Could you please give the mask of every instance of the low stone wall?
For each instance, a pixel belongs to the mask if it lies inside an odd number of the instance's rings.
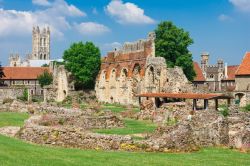
[[[47,144],[66,147],[70,147],[88,149],[92,149],[115,150],[119,150],[122,144],[132,144],[133,142],[130,136],[126,136],[108,135],[92,133],[82,128],[75,126],[71,126],[67,125],[63,126],[43,126],[39,125],[40,119],[41,121],[41,116],[34,116],[26,121],[25,125],[19,132],[16,136],[17,137],[24,140],[40,144]]]
[[[144,100],[141,106],[141,110],[138,115],[138,118],[146,120],[146,119],[150,119],[155,122],[160,123],[164,123],[168,121],[168,120],[172,120],[181,121],[187,119],[189,114],[192,109],[191,106],[184,102],[179,102],[165,103],[159,108],[151,108],[154,107],[153,102],[150,100]]]
[[[18,96],[22,96],[23,94],[24,88],[16,88],[4,87],[0,87],[0,102],[1,104],[3,100],[8,98],[12,99],[16,99]]]
[[[165,126],[159,127],[157,131],[147,140],[143,143],[147,146],[150,147],[155,151],[192,151],[200,148],[201,147],[211,146],[226,145],[228,144],[228,129],[227,120],[215,112],[199,111],[193,116],[191,121],[187,120],[184,120],[172,126]]]
[[[250,113],[237,111],[238,110],[233,110],[228,117],[229,127],[229,146],[240,149],[250,149]]]

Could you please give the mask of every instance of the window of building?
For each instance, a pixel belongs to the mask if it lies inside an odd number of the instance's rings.
[[[41,95],[43,95],[44,91],[42,89],[41,91]]]
[[[210,74],[209,78],[214,78],[214,75],[212,74]]]

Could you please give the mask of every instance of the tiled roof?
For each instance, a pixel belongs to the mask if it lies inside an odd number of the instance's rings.
[[[241,64],[240,65],[237,71],[236,70],[236,75],[250,75],[250,52],[247,52],[244,57]]]
[[[144,94],[137,95],[135,96],[142,97],[155,97],[166,98],[170,98],[187,99],[228,99],[233,97],[222,95],[224,94],[217,94],[213,93],[207,94],[189,93],[146,93]]]
[[[235,75],[237,70],[239,66],[240,65],[235,65],[233,66],[228,66],[227,69],[227,78],[223,79],[224,80],[235,80]]]
[[[6,80],[32,80],[37,79],[38,76],[42,74],[45,70],[49,71],[49,68],[47,67],[3,67],[3,71],[5,75],[6,76],[1,79]]]
[[[196,78],[195,76],[194,81],[205,81],[205,79],[202,73],[202,71],[198,63],[197,62],[193,62],[194,69],[196,74]]]

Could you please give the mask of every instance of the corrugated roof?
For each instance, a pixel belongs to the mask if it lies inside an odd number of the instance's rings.
[[[236,70],[236,75],[250,75],[250,52],[247,52],[244,57],[241,64],[240,65],[237,71]]]
[[[6,76],[1,79],[6,80],[32,80],[37,79],[38,76],[42,74],[45,70],[49,71],[49,68],[47,67],[3,67],[3,71],[5,75]]]
[[[227,96],[223,94],[218,94],[212,93],[206,94],[190,93],[144,93],[146,94],[135,95],[138,97],[152,97],[169,98],[186,99],[227,99],[232,98],[231,96]]]
[[[202,71],[198,63],[197,62],[193,62],[194,69],[196,74],[196,78],[195,76],[194,81],[205,81],[205,79],[202,73]]]

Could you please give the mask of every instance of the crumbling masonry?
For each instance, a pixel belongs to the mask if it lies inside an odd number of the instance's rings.
[[[122,49],[109,52],[107,56],[102,59],[101,69],[100,70],[96,80],[96,86],[95,88],[98,101],[103,102],[112,103],[129,104],[138,105],[138,100],[135,94],[146,93],[171,92],[183,92],[188,91],[192,88],[188,83],[187,79],[183,73],[182,69],[177,67],[173,68],[167,68],[166,63],[164,58],[160,57],[155,57],[155,33],[149,33],[148,38],[131,43],[125,43],[122,48]]]

